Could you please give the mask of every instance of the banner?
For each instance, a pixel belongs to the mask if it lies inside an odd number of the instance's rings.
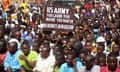
[[[49,6],[45,7],[43,22],[43,24],[41,25],[43,29],[50,30],[67,30],[68,31],[73,30],[73,26],[74,28],[73,23],[73,12],[71,8],[61,7],[56,7]]]

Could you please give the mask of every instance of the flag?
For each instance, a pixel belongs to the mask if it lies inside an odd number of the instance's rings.
[[[5,12],[8,7],[10,3],[10,0],[2,0],[3,9]]]

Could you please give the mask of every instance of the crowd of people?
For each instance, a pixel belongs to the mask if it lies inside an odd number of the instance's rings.
[[[83,1],[77,4],[81,5],[80,6],[80,8],[75,9],[75,7],[71,7],[74,9],[74,29],[71,31],[46,31],[42,29],[41,30],[40,24],[42,23],[44,10],[44,5],[38,6],[36,5],[38,4],[27,4],[24,0],[22,1],[24,2],[19,5],[16,1],[16,5],[10,5],[7,10],[3,10],[2,5],[0,5],[0,58],[0,72],[120,72],[120,1],[118,0],[109,0],[111,1],[103,0],[97,1],[95,2],[91,1],[87,1],[85,0],[86,2]]]

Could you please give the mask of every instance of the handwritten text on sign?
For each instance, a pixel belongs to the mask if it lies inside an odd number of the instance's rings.
[[[44,18],[45,22],[44,20],[45,24],[54,25],[56,26],[53,26],[54,28],[59,29],[67,29],[72,30],[73,28],[73,23],[72,14],[74,13],[71,13],[71,9],[69,8],[53,7],[46,7],[45,16],[45,20]],[[67,28],[63,26],[65,25],[69,25],[72,27]],[[61,27],[59,26],[62,25]],[[47,27],[48,29],[48,26]]]

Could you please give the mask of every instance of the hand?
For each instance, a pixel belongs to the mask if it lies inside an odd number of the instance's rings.
[[[26,57],[24,55],[20,55],[19,58],[22,60],[26,61]]]
[[[72,60],[73,66],[76,67],[76,58]]]

